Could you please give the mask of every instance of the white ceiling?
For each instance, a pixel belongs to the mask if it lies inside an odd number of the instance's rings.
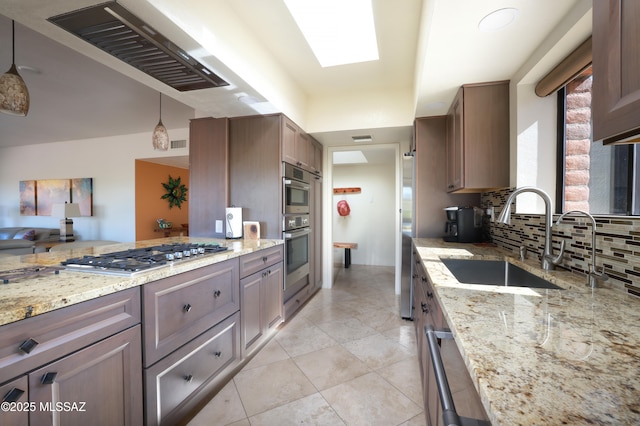
[[[378,144],[410,140],[413,117],[445,114],[458,86],[467,83],[510,79],[572,8],[592,0],[373,0],[380,55],[380,61],[326,68],[319,66],[281,0],[122,0],[118,2],[187,51],[198,53],[199,59],[232,84],[228,87],[181,93],[149,77],[46,21],[51,16],[99,3],[95,0],[2,0],[0,6],[0,61],[0,72],[10,67],[11,19],[16,19],[16,64],[38,68],[40,72],[21,71],[31,93],[31,110],[26,118],[0,114],[0,147],[109,136],[151,131],[158,120],[158,92],[164,92],[162,118],[168,129],[187,127],[189,119],[198,116],[229,117],[281,111],[293,117],[312,111],[318,102],[338,102],[370,92],[389,97],[389,108],[404,111],[395,125],[375,126],[376,115],[385,116],[389,111],[367,112],[365,119],[349,128],[332,128],[330,123],[311,133],[326,146],[351,144],[351,135],[370,133]],[[517,7],[520,12],[514,24],[500,32],[482,33],[476,29],[482,16],[502,7]],[[411,94],[402,106],[388,94],[396,92]],[[241,95],[250,95],[261,101],[253,106],[237,101]]]

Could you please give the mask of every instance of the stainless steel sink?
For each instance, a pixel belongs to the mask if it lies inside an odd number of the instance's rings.
[[[521,268],[506,261],[492,260],[448,259],[440,259],[445,265],[461,283],[523,287],[549,289],[562,289],[562,288]]]

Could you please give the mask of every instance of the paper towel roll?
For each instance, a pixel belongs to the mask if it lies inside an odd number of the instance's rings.
[[[241,238],[243,230],[242,227],[243,220],[242,219],[242,207],[230,207],[226,209],[226,232],[225,234],[227,238]]]

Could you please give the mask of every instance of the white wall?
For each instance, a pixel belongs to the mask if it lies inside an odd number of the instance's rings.
[[[332,188],[345,187],[361,187],[363,192],[356,194],[332,195],[331,204],[333,242],[353,242],[358,243],[358,248],[352,251],[352,264],[394,266],[396,258],[396,241],[399,226],[396,222],[397,187],[396,176],[396,159],[392,158],[389,163],[380,164],[334,165],[332,176]],[[338,200],[346,199],[351,209],[351,214],[346,217],[339,216],[336,208]],[[343,249],[334,249],[334,262],[343,260]]]
[[[591,35],[591,2],[584,1],[578,3],[549,35],[511,79],[510,92],[511,103],[510,107],[511,147],[510,153],[511,187],[534,186],[544,189],[553,201],[555,197],[556,177],[556,149],[557,141],[556,128],[557,118],[556,95],[552,94],[544,98],[538,97],[534,92],[536,84],[561,61]],[[535,194],[523,194],[518,197],[516,207],[518,213],[544,213],[544,202]]]
[[[3,148],[0,149],[0,227],[19,226],[50,227],[59,227],[59,218],[48,216],[21,216],[19,209],[19,181],[26,180],[75,178],[93,178],[93,216],[74,218],[74,231],[82,240],[101,239],[128,242],[135,241],[135,159],[168,156],[188,155],[188,148],[175,149],[164,152],[154,151],[152,147],[151,132],[123,136]],[[188,129],[169,129],[171,139],[188,139]]]

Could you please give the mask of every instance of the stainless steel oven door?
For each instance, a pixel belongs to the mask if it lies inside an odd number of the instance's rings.
[[[285,242],[285,257],[286,273],[284,283],[284,299],[285,301],[303,287],[308,282],[309,268],[309,245],[311,228],[302,228],[297,230],[285,232],[283,234]]]
[[[309,207],[310,185],[306,183],[291,179],[283,178],[283,190],[284,214],[307,214],[310,212]]]

